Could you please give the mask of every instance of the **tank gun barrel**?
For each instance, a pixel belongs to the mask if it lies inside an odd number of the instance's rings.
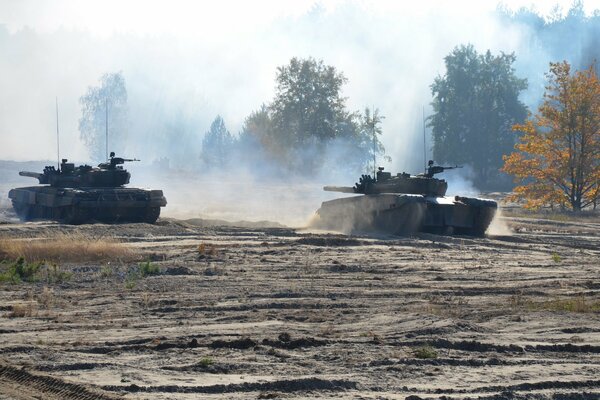
[[[356,193],[354,188],[352,187],[332,186],[324,186],[323,189],[325,191],[335,192],[348,193]]]
[[[39,180],[44,176],[42,175],[44,174],[40,173],[25,171],[20,171],[18,175],[23,176],[35,178]]]

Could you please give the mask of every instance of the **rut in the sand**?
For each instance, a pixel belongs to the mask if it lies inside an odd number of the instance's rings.
[[[24,370],[5,365],[0,365],[0,392],[17,399],[80,400],[114,400],[119,398],[110,395],[101,393],[97,390],[93,390],[83,385],[70,383],[64,381],[53,377],[34,374],[28,372]]]

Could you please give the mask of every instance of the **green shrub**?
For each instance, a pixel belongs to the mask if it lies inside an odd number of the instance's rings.
[[[52,264],[51,266],[46,266],[45,271],[46,269],[46,279],[47,283],[61,283],[71,280],[73,273],[64,271],[56,264]]]
[[[34,282],[37,278],[38,273],[44,264],[40,262],[32,263],[27,263],[23,257],[19,257],[15,262],[9,262],[3,261],[1,265],[7,269],[0,275],[0,282],[18,283],[22,281],[29,282]]]
[[[100,276],[103,278],[109,278],[113,276],[114,275],[114,271],[112,267],[109,265],[105,265],[107,266],[103,266],[100,271]]]
[[[438,357],[438,355],[434,348],[430,346],[424,346],[415,350],[413,354],[416,358],[423,359],[434,359]]]
[[[213,364],[214,362],[212,358],[208,357],[204,357],[200,360],[199,365],[203,367],[207,367]]]
[[[139,268],[141,276],[144,277],[154,275],[159,275],[160,273],[160,269],[158,265],[154,264],[153,264],[149,261],[147,261],[143,263],[140,263]]]

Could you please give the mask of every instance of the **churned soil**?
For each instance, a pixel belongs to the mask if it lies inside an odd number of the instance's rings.
[[[68,235],[115,239],[128,245],[140,259],[59,263],[63,278],[29,283],[0,283],[0,399],[189,399],[354,398],[367,399],[442,398],[525,399],[596,399],[600,397],[600,221],[594,219],[570,221],[515,217],[503,217],[512,234],[475,238],[421,234],[406,238],[360,235],[350,236],[281,227],[241,227],[168,219],[153,225],[142,224],[66,226],[54,223],[0,223],[0,238],[31,240]]]

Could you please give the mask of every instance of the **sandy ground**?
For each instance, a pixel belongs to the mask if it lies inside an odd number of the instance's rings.
[[[66,283],[0,284],[0,399],[84,399],[307,398],[401,399],[406,398],[523,398],[600,399],[600,220],[557,221],[531,218],[504,217],[514,234],[484,238],[448,237],[425,234],[408,238],[339,235],[273,227],[202,226],[201,221],[162,220],[155,226],[145,224],[68,226],[51,223],[0,223],[0,237],[31,239],[61,233],[77,232],[97,237],[114,236],[129,244],[161,268],[161,275],[132,279],[128,275],[138,264],[124,262],[67,264],[60,266],[74,274]],[[32,303],[32,316],[10,318],[12,304]]]

